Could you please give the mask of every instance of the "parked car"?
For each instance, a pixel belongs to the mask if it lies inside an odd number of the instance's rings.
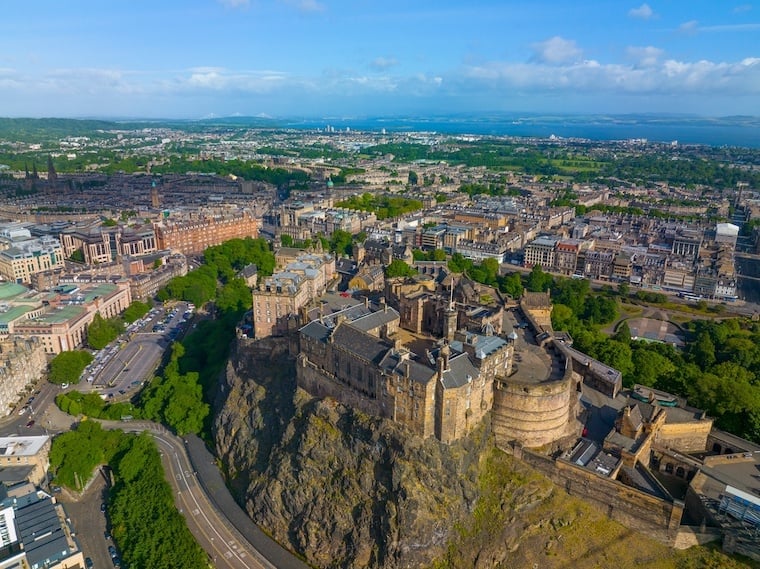
[[[19,409],[18,413],[19,415],[23,415],[30,410],[28,406],[25,406],[20,409]]]
[[[85,568],[88,569],[93,569],[94,565],[92,560],[90,557],[86,557],[85,560]]]
[[[34,421],[36,420],[30,420],[26,425],[27,428],[30,428],[34,426],[36,422]]]

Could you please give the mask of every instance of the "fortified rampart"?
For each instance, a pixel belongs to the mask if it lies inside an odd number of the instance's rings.
[[[566,490],[569,494],[591,502],[607,513],[608,517],[673,546],[677,537],[684,506],[683,501],[657,497],[632,487],[628,486],[562,459],[554,459],[518,446],[505,449],[543,473],[555,483]]]
[[[305,357],[299,356],[296,361],[298,385],[312,395],[318,397],[329,397],[346,405],[368,414],[383,417],[389,416],[383,410],[379,401],[367,396],[356,390],[350,389],[344,384],[325,370],[320,369]]]
[[[564,372],[561,378],[553,381],[549,380],[536,383],[506,379],[495,380],[492,426],[497,445],[506,446],[513,440],[527,447],[540,447],[554,442],[573,433],[574,429],[579,426],[574,419],[576,415],[580,377],[573,372],[571,361],[564,359]],[[557,351],[555,355],[560,356],[562,352]]]

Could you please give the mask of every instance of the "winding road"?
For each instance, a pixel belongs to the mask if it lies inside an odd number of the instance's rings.
[[[198,437],[192,435],[183,439],[174,435],[162,425],[145,421],[123,423],[103,421],[104,428],[120,428],[127,432],[150,432],[159,446],[166,476],[175,494],[175,504],[186,520],[190,530],[198,542],[208,555],[215,568],[228,569],[309,569],[307,565],[263,533],[250,519],[235,501],[224,483],[213,456]]]

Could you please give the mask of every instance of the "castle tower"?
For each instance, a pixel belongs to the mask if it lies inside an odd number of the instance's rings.
[[[457,311],[450,305],[444,312],[444,332],[443,336],[449,341],[453,340],[457,329],[457,325],[458,315]]]
[[[160,202],[159,195],[155,180],[151,183],[151,207],[155,209],[160,209]]]

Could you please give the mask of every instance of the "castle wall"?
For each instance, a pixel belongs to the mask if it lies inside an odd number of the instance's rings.
[[[525,449],[515,448],[515,455],[539,470],[572,495],[590,502],[607,513],[608,517],[666,543],[672,544],[676,538],[684,508],[683,502],[677,500],[671,502],[643,492],[564,460],[553,460],[549,457]]]
[[[701,452],[707,450],[707,445],[708,437],[712,428],[712,420],[701,420],[703,421],[684,423],[666,423],[661,427],[656,435],[656,442],[661,445],[677,449],[681,452]]]
[[[319,369],[308,361],[305,357],[299,357],[296,364],[296,376],[298,386],[304,389],[312,395],[318,397],[329,397],[349,406],[371,415],[390,418],[390,410],[382,402],[364,395],[348,387],[324,370]]]
[[[567,435],[572,426],[573,415],[577,401],[572,372],[568,369],[564,378],[558,381],[533,384],[526,384],[501,380],[495,382],[492,426],[498,444],[505,444],[514,439],[527,447],[539,447],[553,442]]]

